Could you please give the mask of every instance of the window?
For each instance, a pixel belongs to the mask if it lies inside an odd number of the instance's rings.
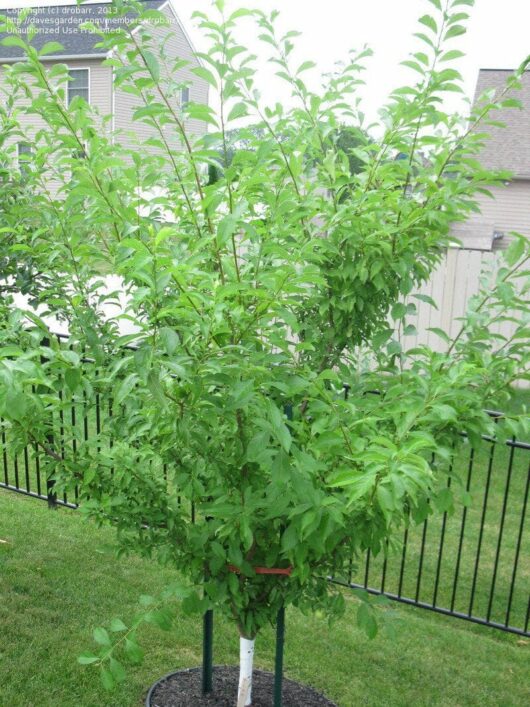
[[[190,91],[189,87],[186,87],[181,89],[181,99],[180,101],[181,109],[183,108],[189,103],[190,99]]]
[[[32,150],[30,144],[23,142],[19,142],[17,148],[18,146],[18,162],[20,171],[23,175],[29,172],[29,164],[31,160],[32,156]]]
[[[87,102],[89,102],[89,69],[70,69],[69,74],[70,80],[68,81],[67,94],[67,103],[70,104],[74,98],[78,96],[82,98]]]

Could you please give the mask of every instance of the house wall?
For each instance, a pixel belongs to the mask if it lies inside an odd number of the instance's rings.
[[[72,69],[89,68],[89,97],[91,106],[100,117],[101,130],[110,130],[111,126],[110,120],[105,124],[102,119],[112,113],[112,72],[109,67],[101,66],[101,59],[77,59],[62,62]],[[33,113],[27,115],[22,112],[19,116],[19,122],[22,129],[26,132],[28,139],[32,140],[36,133],[46,127],[46,123],[40,116]],[[51,194],[55,193],[61,188],[61,181],[50,174],[47,184]],[[29,101],[25,99],[16,102],[18,107],[28,106]],[[5,68],[0,67],[0,86],[2,86]],[[55,62],[44,62],[47,68],[51,68]],[[13,159],[17,159],[16,150],[13,154]],[[15,142],[10,140],[6,146]],[[29,84],[31,76],[27,78]],[[0,92],[0,101],[3,96]]]
[[[187,81],[191,81],[189,99],[194,102],[208,104],[208,85],[206,81],[197,77],[190,70],[200,64],[194,56],[193,50],[186,35],[171,8],[167,5],[162,11],[171,23],[169,27],[155,25],[150,28],[155,44],[162,44],[170,33],[170,37],[164,44],[165,51],[170,62],[179,58],[190,62],[188,66],[182,68],[175,74],[170,75],[170,67],[166,67],[161,64],[161,79],[162,89],[168,79],[176,83]],[[116,140],[121,143],[124,147],[132,149],[152,137],[159,138],[157,131],[146,123],[133,120],[134,111],[145,104],[142,100],[118,88],[115,92],[115,129],[120,132],[116,135]],[[186,129],[189,135],[201,135],[207,131],[206,123],[193,119],[186,122]],[[177,143],[176,135],[172,140]],[[172,129],[168,126],[167,133]]]
[[[90,73],[90,103],[102,117],[111,113],[112,109],[112,70],[108,67],[102,66],[100,59],[77,59],[63,62],[70,68],[75,69],[84,68],[88,68]],[[20,123],[23,128],[27,129],[30,135],[45,127],[45,122],[37,115],[22,115],[20,117]],[[5,72],[5,68],[0,66],[0,85],[2,85]],[[44,62],[45,66],[49,69],[55,62]],[[27,101],[21,101],[19,105],[27,105]]]
[[[494,198],[482,194],[478,195],[477,202],[480,212],[469,217],[465,223],[455,224],[452,230],[453,234],[463,243],[464,248],[487,250],[491,249],[491,237],[494,230],[504,232],[506,236],[494,244],[493,249],[505,250],[511,241],[508,231],[515,231],[530,236],[530,179],[520,179],[511,182],[505,186],[496,186],[489,188]]]

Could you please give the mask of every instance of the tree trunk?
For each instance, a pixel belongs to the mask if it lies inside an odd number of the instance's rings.
[[[255,639],[248,639],[240,636],[240,672],[237,707],[250,707],[252,700],[251,696],[252,686],[252,677],[253,663]]]

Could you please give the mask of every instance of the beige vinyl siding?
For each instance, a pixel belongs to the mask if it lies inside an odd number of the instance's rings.
[[[458,248],[449,248],[429,281],[414,293],[430,296],[437,305],[437,309],[425,302],[420,301],[411,296],[407,301],[416,304],[416,314],[407,318],[407,323],[414,325],[417,331],[415,335],[402,336],[402,346],[406,350],[422,345],[426,345],[439,352],[447,351],[447,344],[436,334],[428,329],[440,328],[453,338],[457,335],[462,324],[462,320],[469,308],[470,298],[481,290],[480,276],[489,270],[494,272],[503,262],[502,253]],[[515,331],[516,325],[510,321],[492,326],[492,331],[509,338]],[[520,320],[521,312],[513,312],[514,317]],[[528,383],[519,381],[520,387],[529,387]]]
[[[191,68],[200,65],[194,55],[193,49],[179,22],[168,5],[162,11],[171,23],[169,27],[154,25],[149,29],[156,44],[162,44],[167,37],[168,33],[172,35],[164,44],[166,54],[170,63],[179,58],[190,62],[189,66],[181,68],[176,75],[168,76],[168,69],[161,62],[161,72],[162,88],[165,79],[170,78],[172,82],[178,83],[191,80],[189,100],[193,102],[208,104],[208,83],[192,73]],[[116,141],[120,143],[125,147],[132,149],[152,137],[159,138],[157,131],[145,123],[133,120],[133,111],[144,104],[140,99],[118,88],[115,92],[115,128],[117,132]],[[204,122],[196,120],[189,120],[186,124],[187,132],[191,135],[203,135],[206,131],[206,126]]]
[[[70,60],[63,62],[45,62],[45,67],[50,68],[56,63],[63,63],[72,69],[81,69],[85,68],[89,69],[89,73],[90,105],[103,117],[112,113],[112,72],[110,68],[101,65],[101,60],[85,60]],[[28,130],[28,134],[33,135],[36,131],[46,126],[44,122],[38,115],[26,115],[22,114],[20,117],[20,122],[23,128]],[[4,68],[0,66],[0,85],[3,85]],[[25,101],[21,101],[19,105],[24,105]]]
[[[477,248],[481,250],[490,250],[492,246],[491,239],[493,231],[505,232],[504,238],[493,243],[493,249],[505,249],[510,243],[509,231],[513,231],[530,236],[530,180],[521,180],[511,182],[504,186],[498,186],[490,187],[493,198],[483,195],[478,195],[477,201],[480,213],[472,214],[465,223],[455,225],[452,232],[463,244],[464,248]]]

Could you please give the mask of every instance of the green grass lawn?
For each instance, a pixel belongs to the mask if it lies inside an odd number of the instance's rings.
[[[110,695],[101,688],[97,671],[77,665],[76,655],[92,647],[91,629],[118,615],[125,620],[135,614],[140,593],[157,593],[173,576],[171,572],[137,558],[114,559],[106,548],[113,538],[112,529],[98,530],[77,512],[64,509],[49,511],[44,503],[0,491],[0,539],[8,542],[0,544],[0,706],[7,707],[127,707],[141,704],[147,687],[158,677],[175,668],[199,665],[201,656],[201,619],[181,616],[169,634],[147,626],[142,634],[147,653],[144,665],[130,670],[127,682]],[[355,600],[351,599],[345,618],[331,630],[323,620],[290,610],[287,617],[286,676],[314,685],[343,707],[358,705],[498,705],[519,707],[530,703],[530,641],[417,609],[394,605],[385,612],[385,623],[394,630],[384,630],[371,642],[355,626]],[[215,660],[218,664],[238,662],[238,639],[232,625],[216,617]],[[275,637],[271,629],[258,637],[256,667],[272,668]]]

